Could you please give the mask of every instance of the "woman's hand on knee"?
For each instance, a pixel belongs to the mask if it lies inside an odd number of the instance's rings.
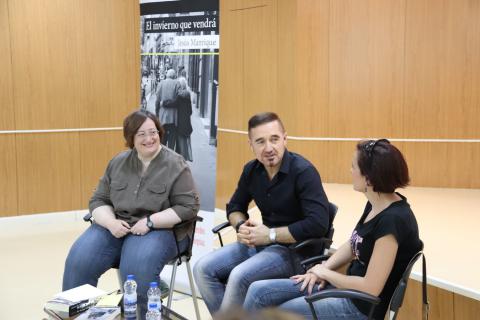
[[[115,219],[110,222],[107,228],[115,238],[121,238],[130,233],[130,227],[128,223],[126,221]]]
[[[290,278],[295,281],[296,284],[301,283],[302,283],[300,287],[300,291],[304,291],[306,288],[309,295],[311,294],[316,283],[320,283],[319,289],[323,288],[325,284],[323,280],[313,273],[305,273],[307,274],[291,276],[293,277]]]
[[[139,235],[139,236],[147,234],[150,230],[150,229],[147,225],[147,218],[141,218],[130,230],[130,232],[135,235]]]

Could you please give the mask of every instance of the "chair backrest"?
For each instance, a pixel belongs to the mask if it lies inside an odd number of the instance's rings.
[[[329,202],[329,206],[328,210],[329,216],[329,230],[328,228],[326,235],[325,233],[325,238],[327,238],[331,240],[333,239],[334,231],[333,222],[335,218],[338,211],[338,206],[331,202]],[[328,250],[330,248],[330,244],[327,244],[324,249]]]
[[[414,265],[417,261],[423,254],[423,252],[419,250],[412,258],[408,264],[391,298],[390,303],[388,310],[388,319],[392,319],[392,320],[396,319],[399,310],[402,306],[407,287],[411,272]],[[422,248],[423,250],[423,243]]]
[[[328,212],[329,216],[329,225],[326,234],[321,238],[311,238],[303,241],[299,243],[293,244],[290,248],[303,259],[307,259],[313,257],[315,258],[319,255],[323,255],[327,254],[330,247],[332,243],[334,232],[333,222],[338,211],[338,207],[333,203],[329,202]]]

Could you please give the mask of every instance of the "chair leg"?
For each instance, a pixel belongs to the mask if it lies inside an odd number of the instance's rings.
[[[313,303],[309,302],[308,303],[310,308],[311,314],[312,312],[313,318],[314,320],[318,320],[318,318],[316,312],[314,308]]]
[[[174,287],[176,274],[177,268],[177,263],[175,262],[172,266],[172,271],[170,284],[168,300],[167,305],[168,309],[171,309],[171,303],[172,303]]]
[[[123,285],[123,281],[120,271],[120,269],[117,269],[117,276],[121,292],[123,293],[124,292]]]
[[[189,261],[186,261],[186,266],[188,274],[190,284],[190,288],[192,293],[192,297],[194,304],[196,314],[196,318],[197,320],[201,320],[198,304],[196,292],[190,265]]]

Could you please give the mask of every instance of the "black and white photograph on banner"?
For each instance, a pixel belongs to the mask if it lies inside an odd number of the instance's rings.
[[[141,1],[141,107],[157,115],[165,130],[162,144],[183,156],[190,166],[199,189],[201,200],[201,210],[213,211],[215,207],[215,182],[218,102],[218,68],[219,36],[218,1]],[[210,5],[204,6],[201,2],[205,2]],[[191,11],[200,9],[204,11]]]
[[[146,1],[140,0],[141,62],[141,107],[157,115],[165,130],[162,144],[182,155],[190,167],[200,196],[200,215],[204,219],[196,225],[193,247],[193,254],[190,261],[193,267],[198,258],[213,250],[213,235],[210,230],[214,227],[215,213],[215,198],[218,95],[219,17],[219,0],[178,0],[172,1],[150,0]],[[175,290],[187,293],[191,292],[186,268],[179,268],[175,280]],[[161,280],[169,281],[172,270],[166,265],[161,274]]]

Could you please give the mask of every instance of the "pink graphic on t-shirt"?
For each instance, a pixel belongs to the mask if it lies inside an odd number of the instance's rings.
[[[359,235],[358,234],[356,230],[354,230],[351,236],[350,241],[352,252],[355,257],[355,259],[359,261],[361,264],[365,264],[360,260],[360,253],[358,247],[358,245],[362,243],[363,242],[363,238]]]

